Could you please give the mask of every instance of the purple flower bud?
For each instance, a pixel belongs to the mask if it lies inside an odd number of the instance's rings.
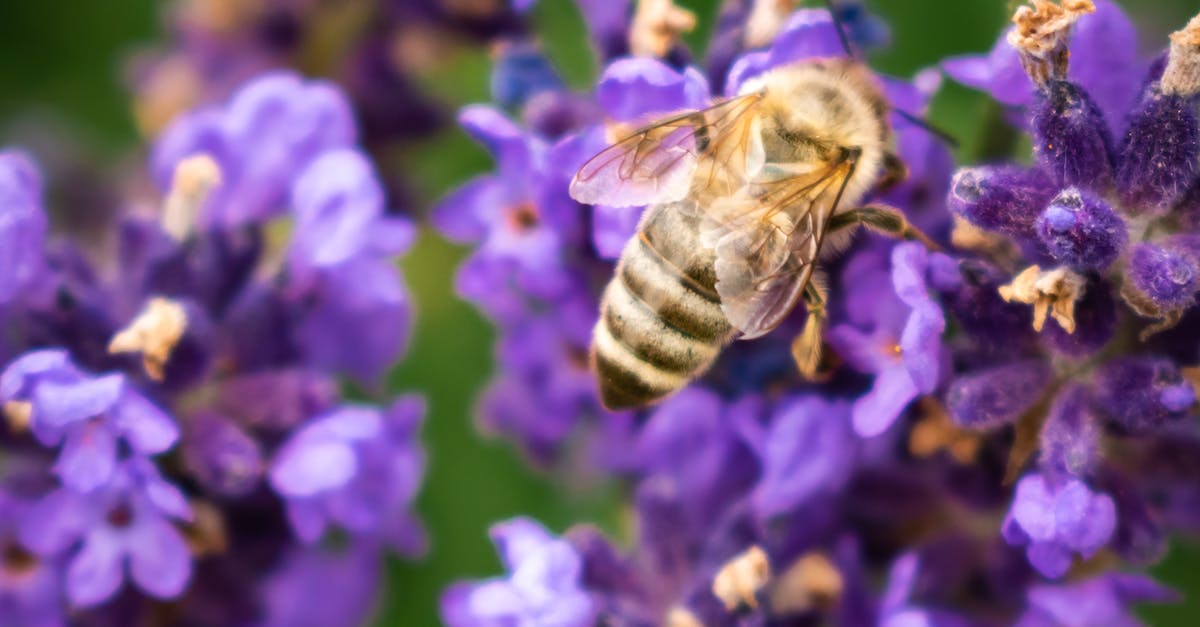
[[[993,428],[1012,422],[1036,403],[1051,379],[1049,368],[1044,362],[1029,360],[1002,365],[959,377],[952,382],[947,392],[946,403],[952,417],[960,426],[977,429]]]
[[[1127,242],[1128,237],[1125,223],[1113,210],[1107,202],[1087,192],[1074,188],[1070,188],[1059,193],[1050,203],[1037,221],[1037,233],[1055,259],[1079,272],[1090,270],[1104,271],[1119,255]]]
[[[1034,139],[1034,150],[1040,166],[1052,176],[1060,186],[1075,185],[1099,192],[1109,189],[1113,184],[1112,141],[1103,113],[1083,88],[1069,81],[1052,80],[1040,91],[1031,111],[1031,129]]]
[[[1200,259],[1185,248],[1173,244],[1178,243],[1169,239],[1157,244],[1143,243],[1136,246],[1131,255],[1127,274],[1128,286],[1135,294],[1159,309],[1165,311],[1186,308],[1193,302],[1196,293],[1200,288]]]
[[[998,286],[1008,282],[1010,278],[991,266],[979,261],[969,260],[962,263],[962,284],[949,300],[949,307],[955,320],[981,352],[989,354],[1013,355],[1020,354],[1021,350],[1035,344],[1037,339],[1032,329],[1031,309],[1023,304],[1005,302],[998,293]]]
[[[1130,115],[1130,121],[1119,151],[1117,175],[1117,190],[1126,213],[1133,215],[1160,215],[1170,210],[1181,198],[1198,176],[1200,149],[1200,115],[1197,111],[1197,101],[1194,97],[1164,93],[1153,85],[1143,96]]]
[[[954,176],[948,201],[950,209],[981,228],[1020,238],[1031,238],[1035,236],[1035,221],[1056,192],[1055,185],[1045,173],[1037,169],[1026,169],[1013,166],[984,166],[960,169]]]
[[[1040,467],[1044,476],[1053,483],[1058,483],[1069,477],[1088,478],[1100,455],[1099,445],[1100,430],[1089,404],[1088,390],[1083,385],[1073,384],[1060,392],[1050,410],[1049,415],[1040,435],[1041,443]]]
[[[1145,357],[1124,357],[1107,363],[1098,370],[1094,386],[1096,407],[1108,417],[1110,424],[1123,433],[1140,434],[1152,431],[1171,421],[1183,418],[1193,403],[1186,403],[1187,393],[1180,387],[1186,383],[1175,364],[1165,358]]]
[[[258,483],[263,471],[263,463],[261,451],[257,442],[237,425],[223,416],[210,412],[191,416],[186,425],[182,449],[185,462],[197,481],[206,488],[221,495],[232,496],[244,495],[253,489]]]

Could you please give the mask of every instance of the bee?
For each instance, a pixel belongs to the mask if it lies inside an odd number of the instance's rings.
[[[745,84],[737,96],[704,109],[675,114],[638,129],[584,163],[571,182],[570,195],[582,203],[618,206],[647,206],[634,237],[627,243],[602,298],[600,317],[594,329],[590,357],[604,405],[613,410],[648,406],[680,389],[709,369],[719,354],[732,340],[757,338],[776,328],[803,298],[809,317],[790,347],[800,373],[811,380],[818,371],[827,294],[815,272],[823,253],[845,246],[853,226],[863,225],[890,234],[929,242],[893,207],[860,204],[870,193],[902,181],[906,168],[890,148],[894,134],[888,120],[889,106],[879,82],[865,64],[852,59],[820,59],[776,68]]]

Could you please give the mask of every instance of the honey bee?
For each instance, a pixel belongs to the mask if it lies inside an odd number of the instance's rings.
[[[803,298],[808,314],[804,328],[792,343],[792,354],[802,375],[812,379],[819,364],[827,294],[814,272],[823,252],[843,247],[853,226],[864,225],[889,234],[928,241],[895,208],[860,204],[869,194],[904,178],[904,166],[890,149],[893,132],[888,121],[889,106],[879,82],[863,63],[850,59],[822,59],[777,68],[744,85],[739,95],[704,109],[676,114],[638,129],[586,162],[571,181],[570,194],[581,203],[620,206],[647,206],[634,237],[625,245],[613,277],[604,293],[590,353],[604,405],[613,410],[649,405],[675,392],[708,370],[724,347],[736,339],[757,338],[776,328]]]

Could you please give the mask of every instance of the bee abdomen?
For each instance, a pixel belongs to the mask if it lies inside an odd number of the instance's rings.
[[[656,218],[662,211],[655,207],[638,235],[625,246],[616,275],[604,293],[601,316],[594,333],[593,356],[604,404],[611,409],[638,407],[651,403],[679,389],[708,368],[732,335],[731,328],[722,311],[705,264],[711,265],[711,256],[696,248],[694,224],[682,223],[677,215],[667,221],[674,227],[685,227],[668,238],[656,236],[664,223]],[[669,245],[654,246],[655,240]]]

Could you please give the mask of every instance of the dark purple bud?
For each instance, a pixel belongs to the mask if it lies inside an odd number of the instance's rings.
[[[947,393],[946,404],[951,416],[959,426],[976,429],[986,429],[1012,423],[1037,402],[1052,378],[1049,368],[1043,361],[1028,360],[995,367],[958,377],[951,383]]]
[[[1134,298],[1143,300],[1160,311],[1185,309],[1192,303],[1200,285],[1200,265],[1196,255],[1186,247],[1178,245],[1177,238],[1169,238],[1158,243],[1143,243],[1136,246],[1132,251],[1127,272],[1127,294],[1131,289]],[[1145,308],[1135,304],[1135,308],[1142,312]]]
[[[1094,386],[1095,407],[1108,418],[1109,424],[1123,434],[1144,434],[1185,416],[1196,400],[1194,391],[1174,363],[1165,358],[1147,357],[1124,357],[1107,363],[1098,370]]]
[[[1070,188],[1059,193],[1050,203],[1037,221],[1037,232],[1050,254],[1058,261],[1080,272],[1091,270],[1103,271],[1119,256],[1128,239],[1126,225],[1107,202],[1087,192],[1074,188]]]
[[[1090,399],[1087,388],[1080,384],[1073,384],[1060,392],[1056,398],[1040,435],[1041,445],[1041,472],[1054,484],[1068,477],[1087,479],[1091,474],[1099,457],[1100,428],[1089,404]]]
[[[1051,81],[1039,92],[1031,110],[1031,129],[1034,140],[1034,150],[1039,166],[1051,175],[1059,186],[1077,185],[1085,189],[1101,192],[1110,189],[1113,183],[1112,148],[1111,134],[1099,107],[1081,87],[1068,81]]]
[[[954,176],[948,201],[951,210],[980,228],[1019,238],[1032,238],[1036,235],[1035,222],[1058,189],[1046,174],[1037,169],[1027,169],[1014,166],[984,166],[960,169]]]
[[[186,327],[183,335],[174,347],[166,364],[162,384],[171,389],[180,390],[195,384],[205,377],[209,371],[215,347],[215,331],[207,313],[193,301],[182,301],[187,320]]]
[[[962,263],[962,281],[958,291],[945,298],[954,319],[973,342],[993,362],[992,357],[999,355],[1014,355],[1036,343],[1032,325],[1031,308],[1023,304],[1005,302],[998,293],[999,286],[1007,282],[1011,278],[981,261],[969,260]]]
[[[187,422],[183,448],[183,456],[186,465],[198,482],[208,490],[224,496],[240,496],[249,493],[260,481],[263,469],[262,453],[257,442],[232,421],[215,413],[207,412],[192,416]]]
[[[1046,324],[1039,336],[1044,345],[1065,356],[1078,359],[1091,356],[1105,346],[1115,333],[1118,321],[1118,308],[1108,284],[1103,279],[1093,278],[1082,296],[1075,304],[1074,314],[1075,330],[1068,334],[1059,324]]]
[[[1157,85],[1149,88],[1132,111],[1119,153],[1117,175],[1117,190],[1125,212],[1131,215],[1161,215],[1170,210],[1182,197],[1197,177],[1200,154],[1200,119],[1197,112],[1197,99],[1193,96],[1165,93]]]

